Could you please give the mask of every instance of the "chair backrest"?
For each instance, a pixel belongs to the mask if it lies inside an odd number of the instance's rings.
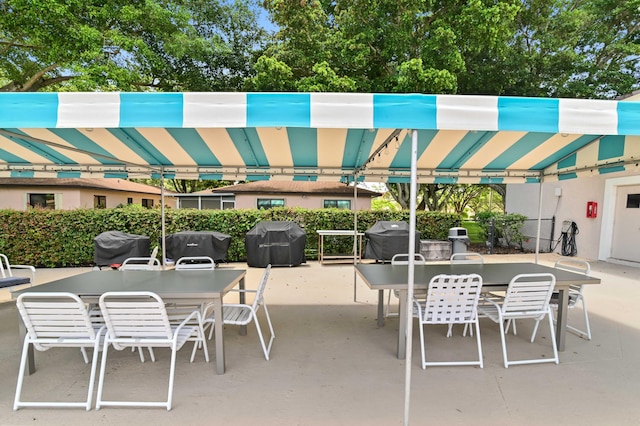
[[[268,264],[264,271],[259,283],[253,303],[253,307],[254,311],[256,310],[259,305],[263,303],[264,298],[263,297],[264,293],[268,280],[271,268],[271,264]]]
[[[563,258],[556,261],[554,267],[560,269],[566,270],[571,272],[575,272],[587,275],[589,275],[591,268],[589,262],[583,260]]]
[[[539,273],[537,274],[521,274],[517,275],[511,280],[507,289],[502,307],[503,314],[518,313],[514,317],[520,316],[533,318],[547,313],[551,296],[555,285],[556,280],[554,275],[549,273]]]
[[[146,271],[159,270],[161,265],[159,260],[155,257],[131,257],[126,259],[118,269],[122,271],[127,270],[127,271],[136,270],[140,271],[142,270]]]
[[[408,265],[409,261],[409,254],[396,254],[392,257],[391,262],[392,265]],[[419,253],[414,253],[414,264],[422,265],[426,264],[426,260],[423,255]]]
[[[215,263],[213,259],[208,256],[194,256],[190,257],[182,257],[177,260],[175,264],[175,270],[211,270],[215,269]]]
[[[452,263],[468,263],[480,265],[484,263],[484,257],[479,253],[474,253],[470,252],[468,253],[456,253],[452,254],[449,260]]]
[[[424,301],[424,315],[423,322],[433,324],[444,324],[467,323],[476,319],[477,313],[477,306],[482,287],[482,278],[479,274],[453,275],[440,274],[431,278],[427,291],[427,295]]]
[[[155,259],[157,256],[159,249],[159,247],[157,246],[155,246],[150,256],[151,259]]]
[[[0,273],[2,278],[5,278],[12,277],[12,274],[9,262],[7,256],[3,254],[0,254]]]
[[[568,258],[564,258],[557,260],[554,266],[556,268],[572,272],[581,273],[579,274],[589,275],[591,268],[589,262],[583,260]],[[576,292],[582,292],[582,285],[571,285],[570,289]]]
[[[173,333],[163,300],[156,294],[152,292],[106,292],[99,298],[99,304],[110,339],[135,338],[162,338],[171,339]]]
[[[51,346],[57,346],[61,339],[96,339],[96,333],[85,304],[77,295],[64,292],[27,292],[19,295],[16,301],[16,305],[30,338],[38,350],[46,350],[48,342]]]

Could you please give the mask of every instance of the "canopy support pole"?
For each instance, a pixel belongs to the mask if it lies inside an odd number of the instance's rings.
[[[162,266],[164,270],[166,267],[166,241],[165,236],[166,238],[165,231],[166,233],[165,226],[165,196],[164,173],[164,166],[161,169],[161,228],[162,250]]]
[[[354,229],[353,252],[354,276],[354,289],[353,287],[354,302],[357,302],[357,274],[355,266],[357,265],[358,247],[357,240],[358,242],[357,219],[357,173],[354,173],[353,177],[354,181],[354,199],[353,203],[354,217]]]
[[[418,130],[412,130],[411,158],[410,208],[409,239],[409,243],[408,252],[409,256],[408,269],[408,287],[406,305],[406,338],[405,361],[405,379],[404,422],[405,426],[409,425],[410,396],[411,382],[412,354],[413,307],[414,281],[415,244],[416,224],[417,192],[417,160],[418,138]]]
[[[539,205],[538,211],[537,226],[536,243],[535,256],[535,263],[538,264],[539,262],[539,252],[540,244],[541,224],[542,208],[543,186],[543,177],[540,181],[539,194],[539,201],[538,199]]]

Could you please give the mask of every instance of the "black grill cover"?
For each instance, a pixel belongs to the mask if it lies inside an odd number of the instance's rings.
[[[150,256],[150,237],[126,233],[118,231],[108,231],[100,234],[94,238],[94,263],[99,266],[105,266],[115,264],[121,264],[126,259],[130,257],[146,257]]]
[[[402,221],[395,222],[393,221],[378,221],[370,228],[365,232],[366,244],[364,258],[385,261],[390,261],[395,254],[402,254],[408,252],[409,242],[409,223]],[[420,233],[416,230],[415,243],[415,249],[416,253],[420,253]]]
[[[305,254],[306,236],[306,232],[294,222],[284,221],[264,221],[259,223],[245,235],[245,246],[248,265],[254,267],[266,267],[269,263],[273,266],[294,266],[306,262]]]
[[[222,261],[226,258],[232,237],[228,235],[217,232],[205,231],[184,231],[172,234],[166,236],[166,257],[175,261],[182,257],[201,256],[209,256],[216,262]]]

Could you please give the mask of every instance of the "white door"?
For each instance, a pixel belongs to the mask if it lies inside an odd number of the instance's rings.
[[[616,259],[636,262],[640,262],[640,186],[619,186],[617,190],[615,214],[611,256]]]

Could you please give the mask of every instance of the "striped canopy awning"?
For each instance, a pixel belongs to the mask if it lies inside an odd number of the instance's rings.
[[[170,177],[190,179],[257,180],[274,179],[303,180],[365,180],[369,182],[409,182],[411,165],[411,131],[418,131],[417,178],[419,183],[517,183],[570,178],[586,173],[621,171],[640,158],[640,102],[626,101],[406,94],[261,93],[0,93],[0,177]]]

